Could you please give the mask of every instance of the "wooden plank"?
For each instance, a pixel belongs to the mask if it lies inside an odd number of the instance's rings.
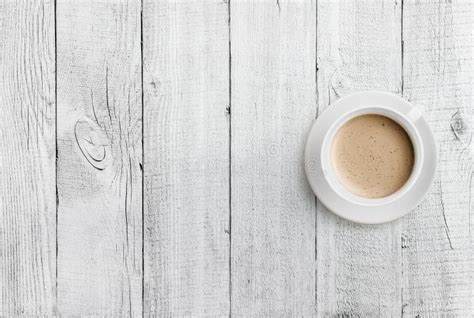
[[[58,225],[58,312],[63,315],[120,316],[140,316],[142,312],[142,175],[140,168],[142,156],[142,134],[140,14],[141,6],[140,1],[101,2],[89,1],[59,1],[57,2],[58,152],[58,188],[59,194]]]
[[[433,188],[419,208],[404,219],[402,230],[403,248],[403,312],[407,317],[420,316],[451,316],[468,317],[474,313],[474,298],[473,225],[474,213],[472,208],[474,159],[472,140],[474,92],[473,88],[474,58],[474,3],[470,1],[443,2],[425,1],[421,2],[405,1],[403,15],[404,63],[404,95],[416,105],[424,109],[431,125],[438,145],[438,171]]]
[[[145,142],[144,155],[145,201],[144,308],[145,316],[227,316],[229,312],[229,117],[226,110],[229,104],[229,72],[228,7],[225,2],[210,1],[199,4],[181,1],[150,1],[146,0],[143,9],[144,55],[144,136]]]
[[[231,1],[231,117],[231,160],[231,210],[232,238],[231,247],[232,315],[239,317],[290,316],[315,316],[315,304],[316,262],[315,257],[315,199],[306,181],[303,165],[303,151],[306,134],[316,114],[316,2],[258,1]]]
[[[56,215],[55,164],[55,84],[54,71],[55,67],[54,46],[54,1],[2,1],[0,5],[0,109],[0,191],[1,195],[0,226],[0,316],[9,317],[22,315],[31,316],[52,316],[54,311],[56,276]]]
[[[399,316],[401,311],[400,302],[400,230],[399,221],[388,224],[373,226],[360,225],[346,221],[334,215],[318,202],[317,227],[317,257],[318,261],[317,292],[318,315],[322,317],[338,315],[342,316],[379,317]],[[318,59],[318,105],[320,113],[339,97],[362,90],[382,90],[397,93],[401,92],[401,7],[398,1],[339,2],[333,1],[318,1],[317,19],[318,39],[317,51]]]

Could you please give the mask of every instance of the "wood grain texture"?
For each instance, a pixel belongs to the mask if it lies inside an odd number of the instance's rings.
[[[266,1],[80,0],[5,0],[0,5],[0,317],[78,316],[239,317],[470,317],[474,312],[474,151],[473,142],[474,2],[431,0],[342,1],[324,0]],[[402,94],[425,113],[438,142],[438,172],[432,189],[419,207],[401,220],[386,225],[362,226],[341,219],[326,210],[314,197],[304,177],[303,152],[305,138],[314,118],[338,98],[356,91],[376,89]]]
[[[56,247],[55,147],[55,104],[54,79],[54,1],[2,1],[0,5],[0,138],[0,193],[1,197],[0,224],[0,316],[9,317],[22,315],[31,316],[53,315],[54,310],[56,265],[55,267]]]
[[[474,279],[473,244],[474,240],[472,190],[474,156],[472,141],[474,91],[473,87],[474,61],[474,3],[470,1],[425,1],[421,2],[404,1],[403,16],[404,64],[404,96],[418,107],[423,108],[434,132],[438,147],[438,172],[432,189],[418,209],[405,217],[402,224],[403,298],[403,314],[408,317],[419,316],[448,316],[468,317],[474,313]]]
[[[315,284],[316,280],[315,239],[315,199],[306,181],[303,165],[303,153],[305,136],[316,114],[316,41],[316,2],[259,1],[254,3],[247,1],[231,1],[231,55],[232,59],[231,82],[231,153],[231,196],[232,232],[231,251],[232,315],[238,317],[288,317],[292,316],[305,317],[315,315]]]
[[[58,220],[58,313],[67,316],[140,316],[142,312],[142,176],[140,165],[142,157],[142,136],[140,18],[141,3],[137,1],[102,2],[88,1],[57,1],[58,155],[58,177],[57,184],[59,195]]]
[[[229,73],[228,6],[224,2],[210,1],[201,3],[168,1],[145,1],[143,13],[144,49],[144,130],[145,146],[144,150],[145,204],[145,261],[144,310],[145,316],[171,316],[175,317],[192,316],[227,316],[229,311],[229,115],[226,110],[229,104]]]
[[[334,215],[318,202],[317,209],[317,303],[318,315],[322,317],[342,316],[379,317],[399,316],[401,311],[400,298],[400,227],[398,221],[388,224],[373,226],[360,225],[346,221]],[[318,105],[320,113],[339,97],[361,90],[382,90],[397,93],[401,92],[401,7],[399,2],[393,1],[376,2],[372,1],[356,2],[318,1],[317,17]]]

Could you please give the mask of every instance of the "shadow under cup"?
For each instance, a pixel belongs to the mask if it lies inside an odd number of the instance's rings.
[[[420,172],[421,165],[423,158],[421,139],[414,126],[410,114],[406,115],[382,106],[368,106],[349,113],[335,122],[329,129],[323,142],[321,157],[322,168],[329,185],[339,196],[353,203],[364,205],[381,205],[397,199],[409,191]],[[412,158],[403,158],[403,154],[397,152],[390,155],[390,151],[395,151],[397,140],[389,141],[398,133],[400,146],[404,147],[405,154]],[[406,170],[403,176],[395,175],[404,169]],[[392,167],[393,171],[382,170]]]

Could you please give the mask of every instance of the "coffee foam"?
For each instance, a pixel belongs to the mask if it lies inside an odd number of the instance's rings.
[[[356,117],[343,124],[335,134],[331,147],[331,162],[336,175],[341,184],[349,191],[358,196],[369,198],[382,198],[394,193],[406,183],[413,169],[414,161],[414,152],[412,143],[407,133],[399,124],[387,117],[373,114],[369,114]]]

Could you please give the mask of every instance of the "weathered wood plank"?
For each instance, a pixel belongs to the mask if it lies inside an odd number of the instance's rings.
[[[61,315],[124,316],[138,316],[142,314],[142,175],[140,167],[142,156],[142,135],[140,13],[141,1],[98,2],[92,1],[58,1],[57,5],[58,172],[59,208],[58,213],[58,310]]]
[[[55,66],[54,49],[54,1],[1,1],[0,6],[0,146],[0,191],[1,195],[0,226],[0,316],[9,317],[22,315],[31,316],[50,316],[54,313],[56,272],[56,217],[55,162],[55,111],[54,70]]]
[[[370,317],[378,316],[383,317],[400,315],[400,255],[401,251],[399,221],[388,224],[373,226],[358,225],[342,219],[329,212],[318,201],[317,224],[317,257],[318,261],[317,292],[317,304],[319,316],[323,317],[336,315]],[[318,1],[317,19],[318,39],[317,51],[318,61],[318,111],[322,112],[332,102],[339,97],[361,90],[383,90],[397,93],[401,91],[401,7],[398,1],[376,1],[358,2]]]
[[[405,1],[403,13],[404,69],[404,95],[416,105],[424,108],[435,135],[439,150],[438,157],[438,172],[432,190],[417,210],[403,219],[402,233],[403,245],[402,255],[403,267],[403,312],[407,317],[420,316],[453,316],[466,317],[474,314],[474,246],[472,197],[472,185],[474,156],[472,138],[474,93],[473,86],[474,60],[474,3],[470,1],[422,1]]]
[[[306,134],[316,114],[316,2],[286,1],[231,1],[231,55],[232,59],[231,82],[231,183],[232,187],[231,206],[232,241],[231,245],[232,261],[231,272],[232,294],[232,315],[237,317],[292,316],[315,316],[315,285],[316,281],[315,238],[315,203],[314,196],[306,181],[303,166],[303,151]]]
[[[212,1],[199,3],[180,1],[153,1],[145,0],[143,9],[144,53],[144,114],[145,240],[145,265],[144,308],[145,316],[227,316],[229,312],[229,120],[226,110],[229,104],[229,52],[228,7],[225,2]]]

